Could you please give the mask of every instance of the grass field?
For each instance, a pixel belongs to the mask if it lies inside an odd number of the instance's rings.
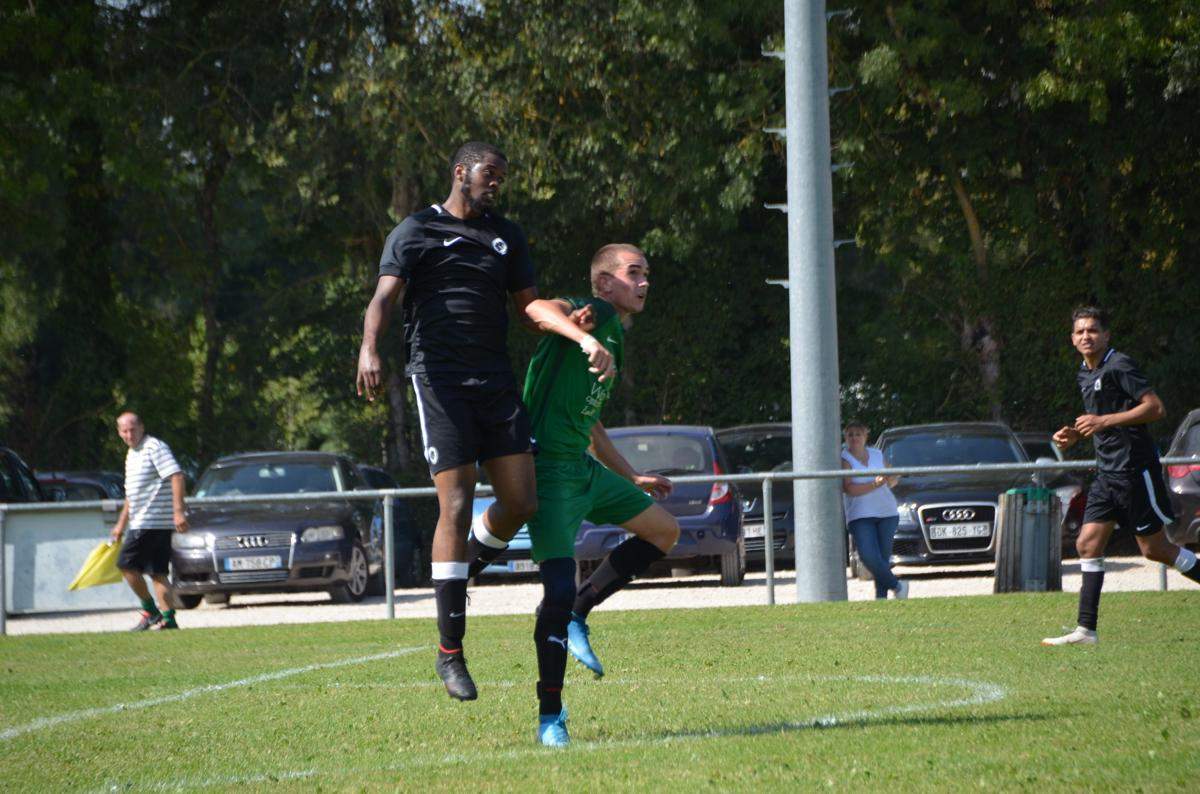
[[[130,634],[0,638],[0,791],[236,789],[312,790],[547,790],[914,789],[1196,790],[1200,770],[1200,591],[1108,594],[1103,604],[1100,647],[1043,649],[1037,640],[1073,623],[1075,596],[1058,594],[694,610],[594,613],[593,640],[610,673],[598,682],[572,661],[565,695],[574,745],[565,751],[546,750],[534,744],[532,616],[481,618],[469,622],[468,658],[482,695],[474,704],[451,702],[432,675],[432,621],[368,622]]]

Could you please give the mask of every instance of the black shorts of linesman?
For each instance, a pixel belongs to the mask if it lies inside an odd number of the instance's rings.
[[[407,356],[406,374],[414,388],[425,456],[438,494],[440,512],[431,554],[440,636],[436,668],[451,697],[469,701],[478,695],[463,658],[468,570],[471,553],[467,547],[478,464],[482,464],[497,497],[474,534],[488,541],[488,529],[508,538],[537,511],[530,424],[507,353],[507,301],[511,298],[518,318],[525,318],[525,306],[536,297],[533,267],[522,229],[493,210],[507,173],[507,159],[497,147],[473,141],[460,147],[451,160],[452,184],[448,198],[410,215],[388,235],[381,258],[377,288],[366,312],[357,376],[358,393],[373,399],[380,385],[381,363],[376,346],[396,302],[402,300]]]
[[[1077,627],[1063,636],[1047,638],[1041,644],[1050,646],[1097,643],[1098,608],[1104,576],[1104,552],[1116,524],[1132,531],[1145,558],[1173,566],[1191,580],[1200,581],[1200,568],[1194,553],[1169,542],[1162,527],[1175,521],[1163,480],[1158,451],[1147,429],[1147,424],[1165,416],[1164,405],[1133,359],[1111,347],[1107,320],[1100,309],[1088,306],[1073,312],[1071,342],[1083,358],[1076,378],[1086,411],[1070,426],[1064,426],[1053,435],[1054,443],[1063,450],[1090,436],[1095,446],[1098,473],[1088,492],[1083,525],[1076,543],[1082,574]]]

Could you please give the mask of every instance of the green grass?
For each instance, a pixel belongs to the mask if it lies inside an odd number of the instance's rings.
[[[166,634],[0,637],[0,791],[191,789],[386,790],[603,791],[773,789],[917,789],[1194,790],[1200,771],[1200,591],[1107,594],[1102,605],[1102,644],[1094,648],[1040,648],[1037,640],[1073,623],[1075,596],[1054,594],[694,610],[594,613],[593,638],[610,675],[598,682],[572,661],[565,694],[574,746],[561,752],[534,745],[532,616],[475,618],[469,624],[468,659],[482,694],[479,702],[451,702],[432,675],[432,620],[190,630]],[[201,692],[197,689],[315,665],[340,664]],[[399,651],[393,658],[345,663],[356,658]]]

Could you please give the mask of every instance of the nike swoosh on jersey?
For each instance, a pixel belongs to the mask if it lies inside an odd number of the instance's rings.
[[[464,239],[461,235],[453,238],[445,240],[441,243],[444,247],[448,247],[453,244]]]
[[[1139,532],[1143,531],[1149,528],[1152,525],[1146,524],[1148,525],[1140,526],[1136,527],[1136,531]]]

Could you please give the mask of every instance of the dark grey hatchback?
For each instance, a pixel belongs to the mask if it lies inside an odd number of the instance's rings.
[[[218,603],[235,593],[327,590],[336,602],[360,601],[369,593],[383,592],[382,520],[375,501],[334,499],[318,502],[276,502],[197,506],[189,509],[190,532],[173,535],[171,586],[180,604],[187,608],[196,607],[202,598]],[[352,460],[342,455],[317,452],[263,452],[232,455],[217,460],[200,476],[194,496],[201,497],[354,491],[368,488]]]

